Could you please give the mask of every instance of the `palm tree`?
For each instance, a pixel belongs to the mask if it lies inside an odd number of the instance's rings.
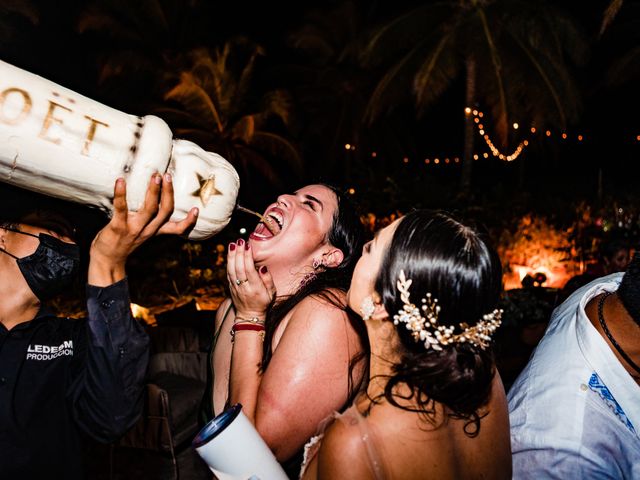
[[[213,30],[213,21],[201,0],[93,0],[83,6],[76,23],[76,29],[85,43],[90,45],[92,57],[96,64],[99,94],[112,105],[136,109],[143,113],[151,96],[161,96],[163,85],[157,80],[166,78],[166,72],[171,71],[176,55],[202,44],[202,39]]]
[[[640,78],[640,32],[639,28],[640,22],[640,2],[628,2],[626,5],[624,18],[606,31],[607,35],[602,36],[605,52],[611,59],[605,75],[605,85],[612,88],[618,88],[623,85],[636,81]],[[612,1],[604,17],[601,33],[612,23],[615,15],[622,6],[622,2]]]
[[[373,175],[373,169],[378,171],[389,168],[385,163],[390,159],[397,161],[406,155],[406,139],[400,139],[402,132],[388,117],[381,118],[372,125],[367,125],[364,120],[369,95],[375,85],[375,80],[367,70],[360,65],[357,56],[357,47],[364,32],[368,14],[351,0],[336,3],[330,8],[317,8],[309,10],[305,15],[302,23],[287,36],[287,43],[295,57],[294,63],[278,67],[276,74],[285,80],[295,94],[301,109],[301,114],[306,121],[303,125],[301,135],[310,156],[315,158],[320,171],[315,173],[325,176],[331,174],[350,184],[357,178]],[[378,152],[373,163],[371,155],[374,150]]]
[[[292,116],[291,100],[286,92],[275,90],[257,96],[252,79],[257,59],[263,55],[263,49],[243,37],[226,42],[222,48],[210,50],[202,45],[212,41],[213,28],[207,28],[207,22],[215,18],[204,19],[205,5],[199,0],[142,0],[135,2],[120,0],[93,0],[79,16],[77,30],[97,45],[100,92],[110,103],[140,114],[154,113],[164,118],[172,127],[175,134],[194,141],[204,148],[219,153],[245,172],[243,182],[248,186],[259,179],[273,187],[281,187],[283,176],[298,177],[301,169],[301,159],[293,144],[284,138]],[[288,169],[277,161],[284,161]]]
[[[516,134],[509,128],[512,120],[562,128],[576,120],[580,109],[580,96],[569,66],[585,61],[587,50],[585,38],[575,22],[560,9],[546,2],[517,0],[443,0],[424,5],[399,16],[376,30],[361,53],[362,62],[371,67],[388,67],[371,96],[368,108],[368,119],[372,120],[392,110],[394,106],[407,100],[407,91],[413,95],[418,115],[423,115],[428,107],[460,77],[464,75],[466,107],[482,106],[489,109],[500,146],[506,149]],[[467,113],[465,117],[465,134],[461,189],[464,194],[470,190],[473,146],[473,117]]]
[[[292,119],[292,100],[284,90],[267,91],[255,102],[251,96],[252,78],[257,58],[263,54],[262,47],[244,38],[236,38],[225,43],[223,47],[211,52],[206,48],[195,49],[184,56],[184,66],[176,71],[177,83],[163,94],[167,105],[154,111],[172,125],[176,135],[193,140],[204,148],[212,149],[243,170],[245,179],[250,184],[260,178],[279,188],[283,186],[283,179],[298,179],[302,172],[302,161],[297,149],[285,136]]]

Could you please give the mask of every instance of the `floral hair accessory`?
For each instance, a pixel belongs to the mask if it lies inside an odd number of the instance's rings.
[[[455,343],[468,343],[485,350],[491,340],[491,336],[500,325],[503,310],[497,309],[485,315],[473,326],[463,323],[458,324],[463,333],[455,334],[455,326],[438,325],[438,317],[440,310],[437,299],[429,293],[421,301],[421,309],[411,302],[409,289],[413,281],[406,278],[402,269],[396,284],[401,295],[401,299],[404,305],[393,318],[394,325],[405,324],[406,328],[410,330],[415,341],[422,341],[426,349],[441,351],[442,347]]]

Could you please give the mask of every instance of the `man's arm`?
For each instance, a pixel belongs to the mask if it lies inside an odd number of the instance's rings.
[[[570,478],[612,479],[622,478],[622,472],[616,467],[616,461],[606,462],[599,456],[585,448],[581,454],[573,447],[563,448],[559,446],[551,446],[554,442],[550,440],[549,445],[538,448],[533,447],[526,450],[513,451],[513,479],[549,479],[564,480]]]
[[[70,394],[73,402],[74,418],[82,430],[97,440],[109,442],[116,439],[127,431],[137,420],[140,414],[142,395],[148,360],[148,337],[142,328],[131,316],[128,284],[125,271],[125,264],[128,257],[134,250],[152,236],[163,233],[182,234],[194,226],[198,209],[192,209],[186,218],[179,222],[169,222],[173,209],[173,190],[170,176],[156,174],[151,179],[143,206],[136,212],[129,212],[126,203],[126,187],[123,179],[117,180],[114,193],[114,214],[112,220],[96,236],[91,245],[87,292],[88,319],[85,342],[86,346],[79,375],[73,381]]]
[[[82,332],[86,346],[82,357],[81,374],[75,380],[71,388],[73,397],[73,409],[75,421],[84,432],[96,440],[107,442],[117,439],[133,426],[138,419],[142,408],[142,396],[149,354],[149,338],[139,323],[131,317],[128,283],[126,278],[106,287],[87,286],[87,300],[88,318],[86,322],[86,330]]]

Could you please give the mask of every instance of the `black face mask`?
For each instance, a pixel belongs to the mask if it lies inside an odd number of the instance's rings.
[[[72,283],[78,271],[80,260],[78,245],[66,243],[52,236],[43,233],[36,235],[5,227],[6,230],[38,238],[40,243],[34,253],[24,258],[19,258],[5,250],[0,250],[16,259],[19,268],[29,287],[39,300],[44,301],[51,298],[62,291]]]

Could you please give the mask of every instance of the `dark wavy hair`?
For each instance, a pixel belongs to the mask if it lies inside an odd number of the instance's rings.
[[[284,298],[280,298],[269,308],[266,318],[262,370],[266,369],[272,357],[271,347],[274,334],[278,326],[290,310],[303,299],[309,296],[317,296],[343,310],[347,313],[351,324],[359,335],[365,348],[368,346],[366,331],[359,317],[348,309],[345,301],[335,294],[335,290],[346,292],[349,286],[352,274],[361,253],[365,240],[365,230],[355,206],[351,200],[334,186],[326,184],[319,184],[329,188],[337,197],[337,206],[327,238],[329,243],[342,251],[344,257],[342,261],[337,267],[324,269],[318,272],[313,280],[304,284],[294,293]],[[349,384],[349,399],[346,404],[350,404],[353,398],[362,386],[360,382],[355,382],[353,377],[350,373]],[[369,357],[366,351],[352,358],[350,370],[352,374],[354,365]]]
[[[396,286],[401,269],[412,282],[410,289],[411,301],[417,305],[428,292],[437,299],[441,308],[438,318],[439,325],[459,327],[461,323],[476,324],[482,317],[496,308],[501,290],[501,264],[496,253],[478,231],[461,223],[445,212],[418,210],[405,215],[400,221],[383,260],[375,285],[386,311],[392,316],[404,307]],[[464,432],[473,437],[479,433],[481,417],[477,411],[488,402],[495,370],[493,353],[490,346],[484,350],[467,343],[457,343],[442,347],[442,351],[426,350],[423,343],[415,341],[410,331],[403,326],[397,328],[401,346],[400,360],[393,368],[393,375],[389,378],[383,395],[373,400],[377,404],[383,397],[394,406],[423,414],[428,419],[432,418],[436,401],[448,407],[450,417],[466,420]],[[407,385],[411,393],[406,397],[398,396],[399,385]],[[398,404],[398,399],[415,401],[417,407],[413,408]]]

